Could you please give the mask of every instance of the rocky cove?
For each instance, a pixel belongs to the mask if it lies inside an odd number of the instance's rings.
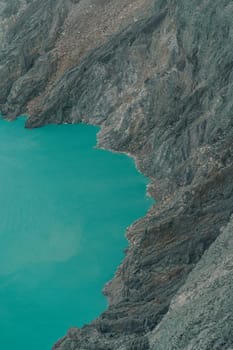
[[[1,246],[0,263],[0,331],[2,345],[9,350],[17,348],[30,349],[33,342],[35,349],[50,349],[53,343],[72,326],[80,327],[96,318],[98,314],[106,309],[106,300],[101,292],[103,286],[113,275],[116,268],[123,258],[123,251],[127,245],[124,235],[125,228],[139,217],[144,215],[153,201],[145,195],[147,179],[137,172],[132,160],[123,155],[115,154],[94,148],[98,128],[85,125],[51,125],[44,128],[29,130],[24,128],[25,121],[22,117],[10,123],[0,119],[0,181],[0,204],[1,208],[0,233]],[[14,328],[14,337],[11,336]]]
[[[139,169],[152,180],[149,191],[158,201],[148,214],[131,226],[127,233],[129,247],[126,255],[113,280],[106,285],[104,292],[109,301],[109,308],[93,322],[81,329],[72,329],[54,345],[54,349],[65,350],[75,349],[88,350],[126,350],[169,349],[228,350],[233,346],[231,306],[232,266],[229,251],[232,230],[231,217],[233,204],[232,159],[233,149],[232,88],[233,82],[232,21],[233,9],[231,1],[206,0],[182,1],[171,0],[139,1],[121,0],[116,4],[112,1],[102,0],[90,1],[48,0],[12,1],[1,1],[0,92],[0,107],[6,118],[11,119],[21,113],[29,112],[30,116],[26,126],[30,128],[52,123],[76,123],[83,122],[102,126],[98,146],[132,154],[136,158]],[[218,272],[213,276],[214,261],[219,261]],[[210,282],[203,286],[203,278]]]

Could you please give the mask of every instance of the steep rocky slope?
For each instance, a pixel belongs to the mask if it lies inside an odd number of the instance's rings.
[[[231,221],[212,245],[195,268],[190,274],[185,284],[172,302],[169,311],[157,329],[150,335],[151,349],[155,350],[190,349],[200,349],[204,350],[209,349],[218,350],[232,349],[233,316],[232,314],[233,296],[232,292],[233,284],[233,278],[232,274],[233,264],[233,216]]]
[[[135,21],[149,11],[152,0],[137,0],[133,2],[126,0],[121,0],[117,2],[106,0],[26,0],[0,0],[0,17],[1,21],[0,38],[2,39],[0,57],[0,100],[1,110],[11,118],[15,117],[22,110],[28,109],[33,115],[34,107],[41,100],[45,100],[53,82],[64,73],[67,69],[77,65],[87,53],[107,41],[110,35],[122,26],[126,26]]]
[[[30,112],[26,127],[36,127],[50,123],[76,123],[81,121],[103,126],[99,135],[99,146],[128,153],[134,156],[140,170],[151,178],[150,193],[159,201],[148,214],[130,227],[127,233],[129,247],[125,258],[114,278],[103,290],[109,300],[109,308],[97,320],[81,329],[73,329],[53,347],[60,350],[81,349],[141,350],[152,349],[226,349],[233,345],[233,336],[221,322],[222,331],[218,333],[219,343],[203,342],[207,334],[202,329],[207,329],[209,335],[216,332],[210,308],[206,304],[212,300],[219,308],[216,317],[223,319],[228,316],[225,305],[219,304],[211,283],[205,285],[212,298],[207,300],[201,294],[182,307],[176,307],[168,312],[170,303],[204,253],[220,234],[220,229],[227,224],[233,211],[233,120],[232,115],[233,93],[233,26],[232,22],[233,8],[231,0],[192,0],[141,1],[121,0],[117,5],[112,1],[74,1],[32,0],[27,2],[19,1],[18,13],[10,15],[11,21],[1,29],[3,39],[0,55],[0,108],[7,118],[14,118],[18,113]],[[203,274],[210,274],[214,267],[212,258],[204,258],[189,278],[185,288],[195,291],[192,280]],[[192,325],[189,314],[195,302],[204,308],[203,321],[199,322],[201,315],[198,310]],[[89,25],[85,26],[81,19],[85,15]],[[230,289],[230,282],[225,284],[226,294]],[[193,326],[196,332],[189,332]],[[172,342],[172,334],[176,342]]]

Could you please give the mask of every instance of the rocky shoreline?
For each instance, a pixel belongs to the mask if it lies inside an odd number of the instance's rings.
[[[109,301],[109,308],[97,320],[81,329],[71,329],[53,348],[60,350],[80,349],[85,350],[142,350],[153,349],[228,350],[233,344],[233,334],[221,323],[222,333],[216,337],[216,324],[229,315],[224,297],[210,285],[205,287],[204,295],[196,302],[203,306],[202,323],[198,312],[191,315],[183,310],[193,310],[193,298],[185,299],[184,308],[172,307],[179,302],[179,290],[188,290],[197,293],[190,276],[196,277],[204,271],[212,271],[214,250],[223,234],[221,229],[226,226],[233,211],[233,117],[232,113],[233,69],[232,3],[228,1],[165,1],[143,2],[141,7],[134,8],[132,0],[125,0],[120,3],[126,10],[121,27],[105,29],[110,35],[98,34],[96,38],[97,44],[92,42],[80,55],[79,42],[93,35],[92,29],[101,17],[88,15],[93,25],[88,33],[81,27],[72,32],[76,18],[86,11],[82,1],[29,1],[27,6],[19,0],[20,13],[9,16],[11,23],[5,30],[1,28],[2,42],[0,54],[0,108],[8,119],[22,113],[31,113],[26,126],[31,128],[52,123],[74,123],[83,122],[101,126],[98,142],[99,146],[115,151],[129,153],[135,158],[139,170],[151,179],[150,194],[158,201],[148,214],[130,227],[127,233],[129,244],[126,256],[113,279],[103,289]],[[98,11],[113,19],[119,19],[112,1],[91,1],[88,6],[98,6]],[[63,36],[70,40],[68,45],[77,45],[77,52],[72,48],[72,57],[66,62],[63,53]],[[222,299],[223,308],[217,313],[205,306],[213,303],[219,308]],[[223,287],[225,292],[229,291],[232,280],[228,273],[228,282]],[[226,248],[223,244],[218,253],[223,256]],[[195,325],[195,333],[183,324]],[[232,232],[230,223],[225,232]],[[208,328],[208,338],[202,330]],[[166,342],[173,335],[174,341]],[[211,292],[208,300],[209,286]],[[227,269],[232,270],[230,263]]]

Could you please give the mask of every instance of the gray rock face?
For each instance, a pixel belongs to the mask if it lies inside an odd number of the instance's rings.
[[[60,34],[60,29],[68,12],[68,5],[62,0],[57,1],[53,0],[43,0],[41,1],[31,1],[26,4],[19,2],[24,9],[15,14],[10,17],[13,24],[8,26],[8,30],[5,36],[5,41],[4,46],[0,53],[0,97],[1,111],[6,114],[10,118],[14,117],[20,113],[22,109],[28,101],[42,92],[56,67],[57,58],[55,53],[51,49],[54,45]],[[9,23],[8,17],[5,22]],[[8,2],[5,8],[7,10]]]
[[[109,36],[121,26],[126,26],[134,20],[135,16],[139,18],[147,11],[152,0],[136,0],[132,2],[125,0],[119,0],[117,4],[113,1],[99,0],[78,1],[64,0],[9,0],[0,0],[0,11],[1,20],[0,29],[0,38],[2,38],[2,46],[0,54],[0,110],[9,118],[13,118],[23,111],[27,111],[31,114],[35,114],[34,110],[40,100],[45,101],[52,85],[66,70],[76,66],[89,51],[107,41]]]
[[[233,295],[232,291],[233,287],[233,216],[231,221],[205,254],[195,268],[190,274],[185,284],[173,300],[171,304],[168,312],[159,326],[150,336],[151,349],[162,350],[178,349],[201,350],[228,350],[232,349],[233,341],[232,335],[233,331]]]
[[[19,8],[15,21],[4,32],[4,44],[0,52],[0,108],[8,119],[27,111],[30,115],[26,127],[36,127],[51,123],[77,123],[81,121],[100,125],[99,146],[122,152],[130,153],[135,159],[140,170],[151,178],[150,193],[159,201],[145,217],[133,224],[128,231],[129,247],[125,258],[112,281],[105,286],[104,291],[109,300],[109,308],[97,320],[81,329],[73,329],[53,347],[59,350],[83,349],[94,350],[135,350],[160,349],[175,349],[175,343],[168,343],[169,337],[166,332],[166,319],[179,349],[212,349],[205,339],[207,333],[215,331],[209,308],[201,323],[199,311],[195,314],[195,330],[189,334],[192,324],[185,310],[192,310],[193,300],[183,308],[177,308],[177,317],[172,309],[164,319],[171,302],[205,252],[220,234],[220,229],[228,222],[233,210],[233,120],[232,115],[233,93],[233,27],[232,23],[233,7],[230,0],[154,1],[119,0],[117,5],[112,1],[41,1],[34,0]],[[217,332],[219,343],[213,342],[215,348],[221,350],[227,334],[227,346],[233,345],[233,336],[222,322],[222,333]],[[211,273],[214,267],[211,259],[205,259],[205,271]],[[196,301],[204,306],[209,302],[201,294]],[[222,314],[216,314],[219,320],[228,317],[225,306]],[[82,21],[83,17],[88,23],[88,30]],[[176,338],[184,326],[181,339]],[[195,290],[188,279],[188,288]]]

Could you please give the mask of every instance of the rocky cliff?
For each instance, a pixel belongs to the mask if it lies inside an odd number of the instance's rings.
[[[0,61],[0,109],[9,120],[21,113],[29,113],[26,127],[36,127],[51,123],[73,123],[84,122],[100,125],[99,146],[117,151],[130,153],[135,159],[139,169],[151,179],[150,193],[157,199],[157,203],[146,216],[132,225],[128,230],[129,247],[125,258],[112,281],[105,286],[104,291],[109,301],[109,308],[97,320],[81,329],[73,329],[53,347],[58,350],[85,349],[92,350],[137,350],[156,349],[223,350],[233,348],[232,316],[228,308],[232,308],[230,275],[232,271],[230,243],[232,223],[223,231],[230,219],[233,209],[233,49],[233,6],[231,0],[178,0],[145,0],[141,1],[123,0],[116,2],[109,0],[76,1],[66,0],[25,0],[0,1],[1,34]]]
[[[193,349],[200,349],[204,350],[209,349],[232,349],[232,340],[233,320],[232,309],[233,297],[232,293],[233,283],[232,273],[233,263],[233,216],[231,221],[212,245],[188,277],[185,284],[172,301],[169,311],[160,324],[149,336],[151,347],[152,350]]]

